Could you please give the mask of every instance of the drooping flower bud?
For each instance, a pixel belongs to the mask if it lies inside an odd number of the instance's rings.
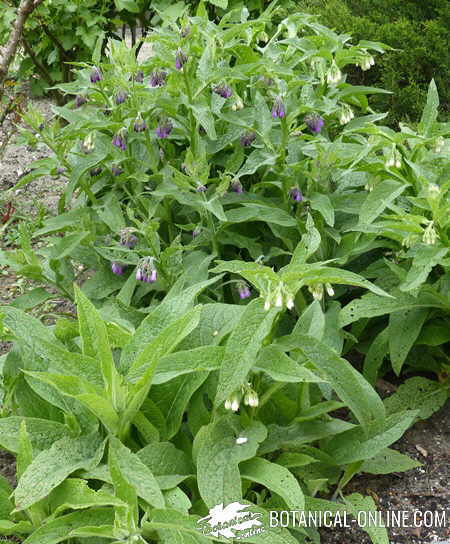
[[[135,132],[140,133],[138,132],[143,132],[147,129],[147,125],[145,121],[142,117],[141,114],[139,114],[134,123],[133,128]]]
[[[141,260],[137,266],[136,271],[136,281],[142,281],[148,283],[154,283],[157,279],[157,270],[154,264],[154,257],[146,257]]]
[[[92,177],[96,177],[101,174],[102,170],[103,169],[99,166],[95,167],[90,170],[90,176]]]
[[[188,59],[187,55],[180,49],[179,48],[176,52],[175,59],[175,65],[177,70],[181,70],[182,68],[186,63]]]
[[[123,103],[127,99],[128,95],[124,90],[120,90],[116,93],[115,100],[116,105],[119,105]]]
[[[116,275],[123,275],[123,274],[125,270],[126,266],[121,264],[117,262],[112,262],[111,268],[112,272]]]
[[[240,139],[240,143],[243,147],[247,147],[251,146],[251,145],[256,138],[256,134],[257,133],[248,131],[241,135]]]
[[[354,118],[354,114],[352,109],[348,104],[344,104],[342,107],[339,117],[340,124],[343,125],[347,124],[349,122]]]
[[[95,83],[99,82],[102,78],[102,75],[100,69],[95,66],[94,66],[91,71],[90,78],[91,83],[95,84]]]
[[[197,228],[196,226],[192,232],[192,237],[195,238],[200,235],[201,231],[201,227],[197,226]]]
[[[274,82],[273,78],[270,77],[265,75],[261,75],[259,79],[264,86],[269,87],[273,85],[274,83]]]
[[[428,226],[425,228],[422,239],[425,244],[430,245],[435,245],[438,238],[438,236],[434,227],[434,223],[433,221],[429,221]]]
[[[231,87],[226,84],[219,84],[213,88],[213,92],[217,94],[223,98],[226,99],[231,97],[233,93]]]
[[[257,407],[259,404],[259,400],[258,395],[254,390],[250,389],[246,392],[246,393],[244,397],[244,404],[251,407]]]
[[[242,184],[239,179],[234,179],[231,183],[231,189],[238,194],[242,194],[243,192],[243,188]]]
[[[242,397],[240,393],[234,393],[226,400],[224,405],[226,410],[230,410],[236,413],[239,409],[241,398]]]
[[[150,77],[150,86],[153,87],[161,87],[165,85],[166,83],[167,76],[167,72],[160,70],[156,70],[154,71],[153,71]]]
[[[308,289],[312,295],[315,300],[322,300],[323,296],[324,289],[323,288],[323,284],[320,283],[309,286]]]
[[[93,151],[95,147],[93,133],[89,133],[86,137],[81,144],[81,148],[82,150],[85,154],[89,154]]]
[[[303,196],[301,190],[297,187],[293,187],[289,190],[289,194],[290,198],[296,202],[300,202],[303,200]]]
[[[80,108],[83,105],[88,101],[86,97],[82,95],[77,95],[75,98],[75,106],[76,108]]]
[[[359,63],[358,63],[362,70],[365,71],[369,70],[375,63],[373,56],[366,52],[366,53],[362,58]]]
[[[319,134],[321,131],[324,125],[324,119],[319,115],[315,113],[314,113],[306,115],[304,120],[306,124],[310,130],[313,134]]]
[[[251,295],[251,291],[247,283],[242,281],[238,283],[238,285],[237,289],[240,299],[243,300],[250,297]]]
[[[333,288],[331,284],[329,283],[325,283],[325,288],[327,293],[330,297],[334,296],[335,293]]]
[[[340,70],[335,61],[334,59],[328,71],[327,76],[327,83],[330,84],[338,84],[342,77],[342,74]]]
[[[120,243],[122,246],[127,247],[131,249],[135,247],[138,241],[138,239],[134,233],[133,235],[133,229],[129,228],[125,228],[120,231]]]
[[[116,177],[122,174],[124,170],[119,166],[117,165],[113,165],[111,168],[112,175]]]
[[[138,70],[136,74],[135,74],[133,78],[135,82],[139,83],[143,83],[144,79],[144,73],[142,70]]]
[[[163,139],[167,138],[170,134],[172,130],[173,126],[172,122],[169,120],[165,120],[167,121],[160,121],[156,129],[156,134],[158,138]]]
[[[272,109],[272,116],[274,119],[277,118],[284,118],[286,114],[284,104],[281,98],[279,96],[275,98]]]
[[[202,193],[206,191],[207,189],[207,187],[206,186],[202,184],[198,184],[196,190],[198,191],[196,192]]]
[[[114,136],[112,140],[112,144],[117,147],[123,151],[125,151],[127,146],[126,143],[126,133],[125,129],[120,129]]]
[[[233,111],[237,111],[243,109],[244,105],[244,104],[241,98],[238,96],[236,99],[235,103],[232,105],[232,109]]]
[[[190,33],[190,25],[188,24],[184,26],[183,26],[180,32],[180,34],[182,38],[186,38]]]

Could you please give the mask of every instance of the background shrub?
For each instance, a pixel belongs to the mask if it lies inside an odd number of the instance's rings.
[[[450,68],[450,58],[448,44],[448,29],[450,25],[450,4],[437,0],[431,0],[426,3],[414,0],[299,0],[299,8],[321,14],[322,22],[342,32],[351,33],[355,40],[362,39],[381,41],[391,46],[393,50],[378,58],[375,67],[368,72],[353,71],[350,76],[352,83],[381,86],[393,92],[393,95],[378,95],[371,100],[374,107],[389,112],[388,122],[392,124],[401,121],[417,121],[425,103],[428,83],[434,76],[442,101],[442,116],[448,112],[450,95],[450,91],[447,84]]]

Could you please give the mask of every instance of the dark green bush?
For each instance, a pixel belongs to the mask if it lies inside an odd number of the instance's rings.
[[[363,39],[380,41],[392,46],[393,50],[378,58],[375,66],[369,71],[354,70],[350,77],[353,83],[380,86],[392,91],[393,95],[376,95],[372,103],[376,109],[389,110],[389,122],[393,124],[399,121],[417,121],[424,106],[429,81],[434,77],[442,99],[443,117],[448,113],[450,98],[450,90],[447,83],[450,71],[450,59],[448,34],[450,26],[450,4],[437,0],[423,1],[415,0],[299,0],[300,8],[320,15],[323,23],[335,28],[340,32],[351,33],[355,40]]]

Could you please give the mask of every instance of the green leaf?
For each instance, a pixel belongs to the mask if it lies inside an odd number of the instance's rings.
[[[55,515],[60,514],[66,510],[72,510],[87,509],[92,507],[107,506],[123,506],[123,502],[118,498],[112,494],[101,489],[97,491],[90,488],[86,480],[75,478],[68,478],[50,493],[48,500],[49,509]]]
[[[16,510],[21,511],[31,506],[48,495],[50,491],[60,484],[74,471],[82,468],[87,469],[94,468],[99,462],[103,453],[104,445],[99,435],[89,435],[84,437],[72,438],[66,437],[58,440],[48,449],[38,454],[24,472],[18,483],[15,493]]]
[[[208,2],[209,3],[214,5],[222,9],[226,10],[228,6],[228,0],[207,0]]]
[[[299,335],[300,349],[307,358],[319,369],[324,372],[330,383],[337,394],[346,404],[361,424],[367,427],[374,421],[383,421],[385,413],[384,406],[380,398],[373,388],[359,372],[353,368],[349,362],[339,357],[335,351],[311,336],[307,335]]]
[[[359,217],[359,222],[365,224],[370,224],[383,212],[385,208],[390,206],[401,193],[406,189],[406,185],[402,184],[393,180],[386,180],[377,184],[373,190],[369,192],[366,199],[361,207]],[[357,231],[357,226],[355,228]]]
[[[374,293],[386,297],[392,297],[383,290],[361,276],[350,271],[342,269],[315,265],[287,265],[280,274],[282,279],[286,282],[295,284],[297,290],[304,285],[314,285],[319,283],[344,284],[357,286],[365,288]]]
[[[386,410],[389,415],[394,414],[406,409],[411,410],[419,410],[418,417],[422,419],[428,419],[434,413],[443,407],[448,397],[448,393],[444,385],[439,384],[438,382],[417,376],[408,379],[398,388],[396,392],[384,400]]]
[[[154,475],[161,489],[165,490],[173,488],[189,477],[193,475],[195,470],[191,460],[186,453],[177,449],[171,442],[162,442],[160,443],[150,444],[137,452],[139,458],[151,471]]]
[[[405,411],[386,418],[384,427],[380,430],[378,425],[372,425],[368,431],[361,427],[357,427],[346,432],[336,437],[328,443],[326,450],[335,460],[338,465],[345,465],[357,461],[369,459],[373,457],[399,439],[414,421],[417,415],[417,411]]]
[[[284,499],[288,508],[298,510],[303,510],[305,502],[302,490],[297,480],[288,469],[265,459],[257,457],[241,464],[240,469],[241,477],[253,483],[257,483],[266,487],[271,491],[276,493]]]
[[[126,481],[135,489],[138,495],[142,498],[150,505],[156,508],[164,508],[165,502],[160,488],[153,474],[146,464],[144,464],[137,454],[133,453],[116,438],[110,438],[110,453]]]
[[[181,351],[162,357],[155,371],[153,378],[153,384],[158,385],[169,381],[183,375],[198,372],[209,372],[220,368],[224,353],[224,348],[221,346],[203,346],[191,350]]]
[[[265,339],[271,331],[275,318],[278,313],[278,309],[264,310],[263,303],[260,299],[256,299],[246,306],[245,310],[239,322],[226,343],[225,352],[220,371],[215,402],[217,407],[242,385],[253,365],[257,355],[262,346]]]
[[[226,221],[229,223],[244,223],[252,221],[262,221],[286,227],[293,227],[297,224],[294,218],[282,209],[250,203],[243,203],[242,207],[233,209],[226,212]]]
[[[114,521],[114,513],[113,509],[105,508],[93,508],[86,511],[74,512],[49,521],[43,524],[26,539],[22,544],[57,544],[71,537],[73,533],[79,529],[90,526],[100,527],[106,525],[112,525]]]
[[[403,365],[407,357],[409,352],[415,343],[419,335],[423,325],[429,315],[429,310],[424,308],[415,308],[406,310],[399,312],[390,313],[388,329],[388,338],[390,357],[395,374],[399,375]]]
[[[395,450],[387,448],[380,452],[374,457],[365,461],[361,468],[361,471],[372,474],[388,474],[396,472],[404,472],[422,465],[421,463]]]
[[[156,530],[159,541],[168,544],[210,544],[211,540],[203,536],[199,530],[199,526],[195,518],[173,509],[168,509],[164,510],[152,510],[149,515],[149,519],[144,522],[143,526],[144,536],[152,536]]]
[[[434,79],[432,79],[429,86],[428,90],[427,101],[420,121],[418,127],[420,133],[426,136],[430,136],[433,126],[437,119],[438,113],[439,101],[439,97],[437,88]]]
[[[11,303],[13,307],[23,310],[28,310],[33,308],[38,305],[51,299],[55,298],[55,295],[47,292],[44,288],[36,288],[14,299]]]
[[[57,244],[51,247],[50,259],[56,260],[60,260],[65,257],[70,256],[73,251],[79,247],[82,241],[90,235],[90,233],[86,231],[87,232],[77,232],[72,234],[68,234],[63,237]]]
[[[404,282],[400,286],[401,291],[405,292],[413,290],[420,286],[425,282],[433,267],[440,264],[441,262],[446,256],[450,248],[446,248],[424,245],[423,244],[414,249],[412,266],[409,271]]]
[[[242,496],[241,481],[238,464],[255,456],[258,446],[266,437],[266,430],[262,423],[256,422],[244,429],[240,425],[238,416],[225,416],[204,427],[198,433],[194,444],[198,452],[197,459],[197,479],[200,495],[208,507],[240,500]],[[236,440],[239,436],[247,438],[247,442],[237,445]]]
[[[339,419],[332,419],[330,420],[321,422],[319,426],[316,421],[301,422],[297,422],[288,426],[268,425],[268,438],[262,443],[258,453],[261,455],[273,452],[280,449],[285,450],[296,450],[305,444],[340,434],[356,427],[352,424]]]
[[[25,421],[28,434],[34,451],[40,451],[45,450],[50,447],[53,443],[64,437],[68,436],[69,430],[64,424],[49,420],[16,416],[12,416],[0,419],[0,446],[14,453],[19,452],[19,436],[21,423]]]
[[[334,209],[330,199],[327,195],[319,193],[312,193],[309,199],[310,203],[312,209],[319,211],[329,226],[334,226],[335,217],[334,214]]]
[[[254,371],[262,371],[276,381],[292,383],[307,383],[324,382],[325,379],[316,375],[284,353],[281,348],[273,344],[262,349],[254,366]]]
[[[254,174],[257,170],[263,166],[268,165],[274,165],[277,159],[277,155],[263,150],[256,149],[251,152],[246,161],[239,171],[237,175],[238,178],[247,175]]]
[[[363,512],[372,513],[373,516],[377,510],[375,503],[372,497],[365,497],[355,492],[354,494],[344,497],[345,504],[347,505],[349,511],[358,519],[358,513]],[[370,536],[372,544],[389,544],[389,536],[386,528],[375,524],[368,523],[361,528]]]
[[[83,353],[88,356],[101,359],[100,360],[104,382],[107,393],[111,396],[116,390],[119,378],[115,365],[110,347],[106,325],[93,305],[75,284],[74,286],[75,299],[77,306],[78,321],[79,325],[82,348]]]
[[[166,438],[170,440],[178,431],[182,422],[183,415],[191,398],[194,393],[202,384],[208,376],[209,372],[197,372],[180,376],[167,383],[161,385],[157,385],[152,388],[152,399],[157,405],[163,414],[167,422],[167,431]]]

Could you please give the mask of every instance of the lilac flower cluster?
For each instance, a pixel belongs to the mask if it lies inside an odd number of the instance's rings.
[[[142,281],[148,283],[152,283],[156,282],[157,278],[157,270],[154,264],[154,257],[144,257],[139,263],[136,270],[136,281]]]

